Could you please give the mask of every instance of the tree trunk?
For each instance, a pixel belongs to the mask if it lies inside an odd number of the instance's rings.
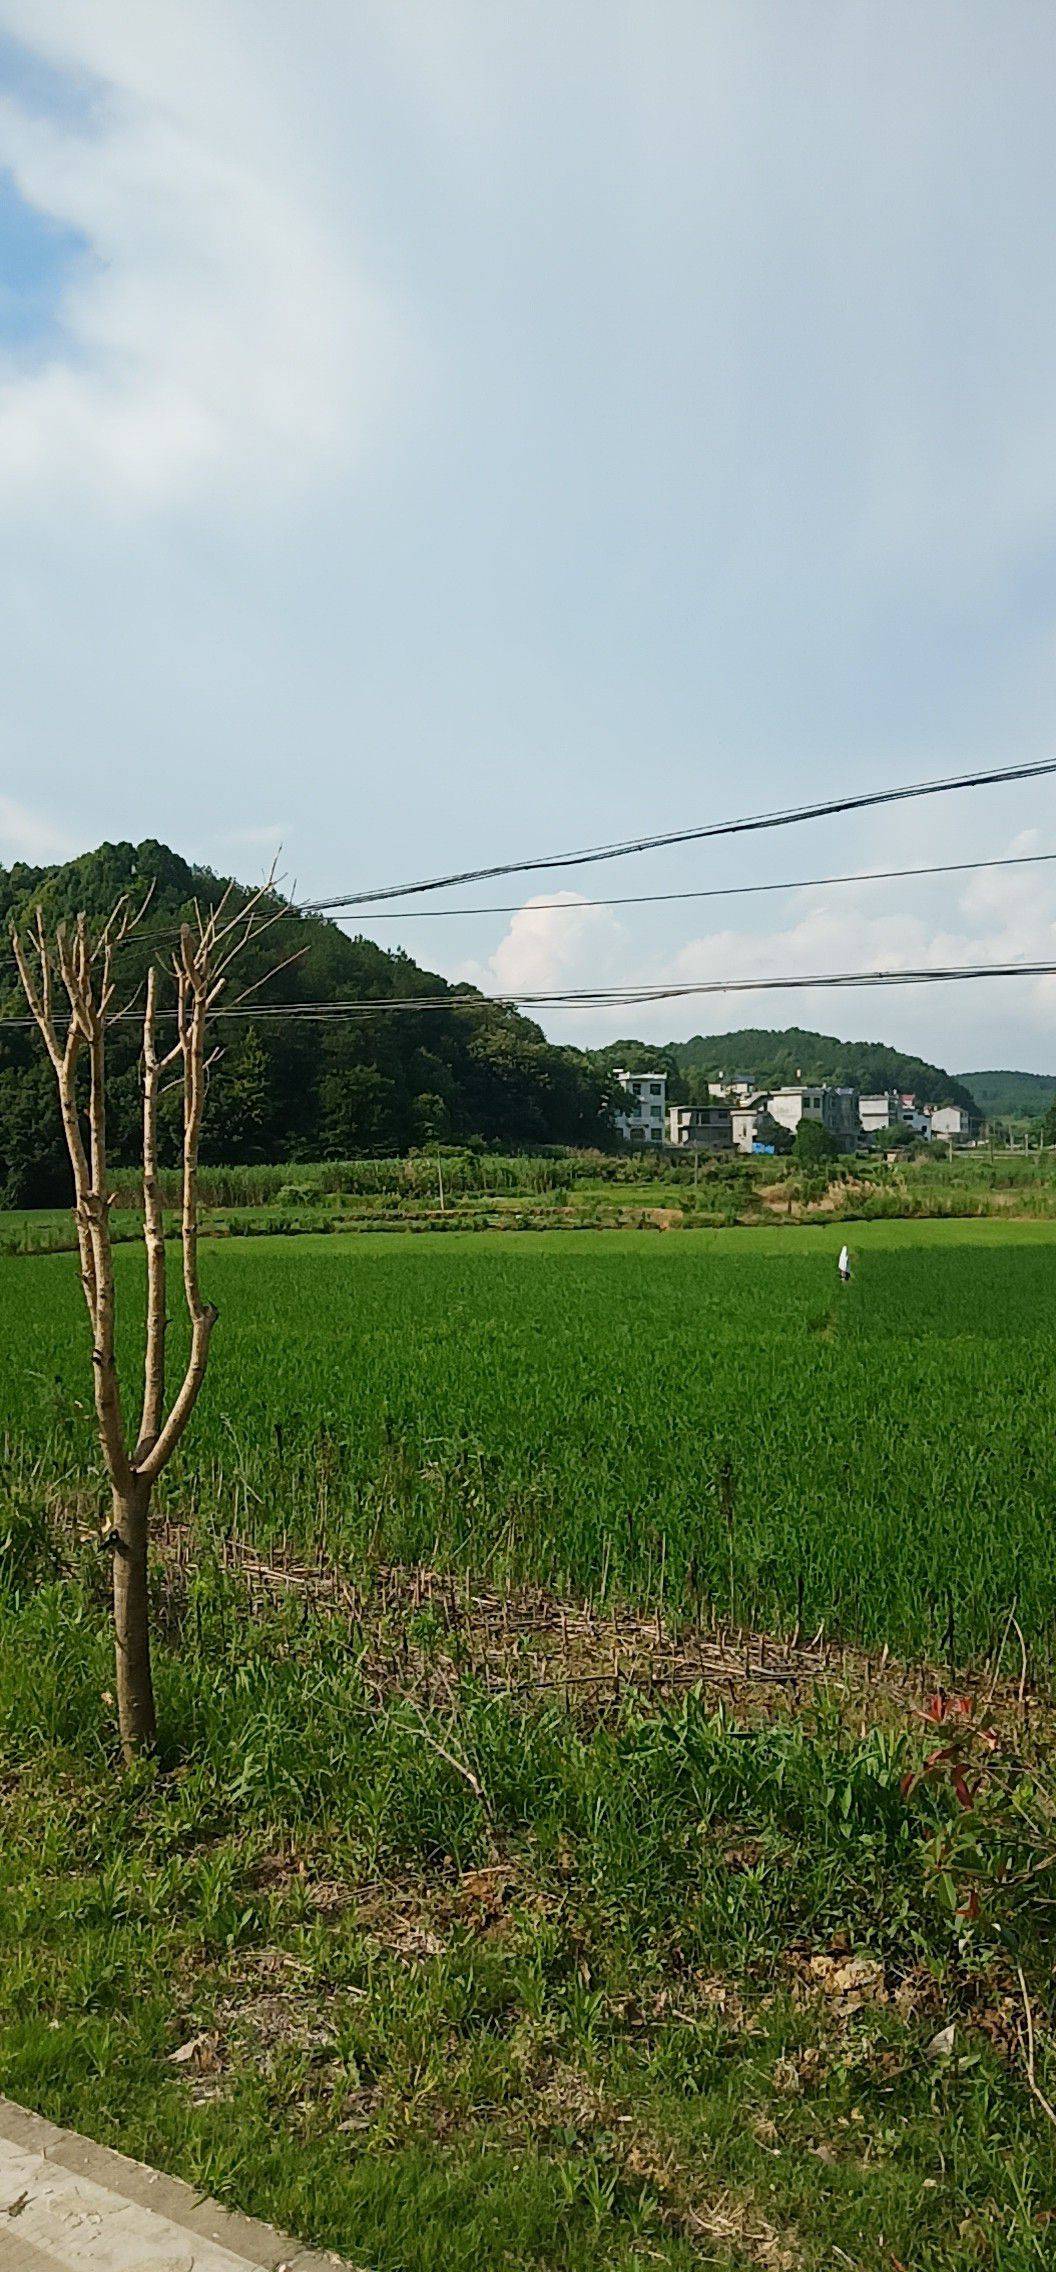
[[[150,1651],[148,1583],[148,1520],[151,1486],[136,1478],[127,1494],[113,1492],[113,1599],[116,1651],[116,1676],[119,1728],[123,1756],[128,1764],[144,1752],[153,1749],[157,1738]]]

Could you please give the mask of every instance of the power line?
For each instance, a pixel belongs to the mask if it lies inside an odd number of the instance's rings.
[[[919,784],[765,816],[724,823],[607,848],[468,871],[427,882],[291,903],[276,920],[285,920],[306,914],[320,916],[460,883],[540,869],[580,865],[672,844],[784,825],[873,805],[1055,773],[1056,759],[1025,766]],[[782,881],[556,903],[556,909],[670,903],[743,896],[884,880],[898,880],[1046,863],[1056,859],[1056,853],[1036,854]],[[524,902],[484,906],[385,911],[370,918],[373,922],[522,912]],[[138,944],[160,945],[179,941],[180,927],[175,925],[153,932],[134,932],[120,945],[126,952]],[[3,949],[3,960],[14,963],[9,949]]]
[[[425,997],[408,997],[365,1003],[304,1005],[303,1015],[323,1022],[332,1013],[346,1009],[367,1014],[390,1008],[409,1014],[423,1007],[430,1010],[461,1009],[629,1006],[707,994],[941,983],[1005,977],[1036,977],[1056,974],[1056,961],[1017,962],[883,970],[688,981],[607,988],[583,988],[484,995],[475,993]],[[261,1005],[255,1015],[281,1020],[289,1007],[302,1015],[301,1005]],[[238,1017],[235,1009],[220,1012],[226,1017]]]
[[[1056,772],[1056,759],[981,771],[830,800],[728,821],[711,823],[570,852],[526,858],[448,873],[425,879],[302,903],[305,911],[333,911],[518,873],[582,866],[697,841],[776,828],[921,797],[1044,776]]]
[[[486,995],[476,992],[322,1002],[219,1007],[212,1012],[213,1021],[258,1022],[276,1024],[321,1024],[360,1021],[382,1014],[416,1014],[420,1012],[485,1012],[496,1009],[627,1007],[703,995],[884,986],[922,985],[1002,978],[1032,978],[1056,975],[1056,960],[898,969],[699,980],[625,987],[576,989]],[[0,1026],[30,1028],[36,1022],[28,1015],[0,1015]],[[138,1022],[138,1012],[118,1012],[113,1022]],[[175,1009],[160,1008],[158,1017],[175,1018]]]
[[[832,875],[591,899],[579,897],[565,901],[539,901],[530,906],[533,913],[574,913],[583,909],[694,902],[893,880],[908,880],[1056,862],[1056,851],[872,871],[853,871]],[[529,903],[521,902],[379,911],[368,919],[373,923],[524,913]],[[143,945],[157,946],[177,942],[181,933],[176,925],[155,932],[135,931],[115,946],[115,953]],[[332,903],[319,901],[292,903],[275,921],[297,920],[304,913],[324,915]],[[2,948],[0,957],[14,967],[14,958],[9,948]]]
[[[369,917],[372,923],[517,913],[572,914],[587,908],[609,908],[729,898],[888,880],[901,880],[1016,867],[1056,861],[1056,852],[967,861],[768,882],[592,899],[578,897],[570,900],[421,908],[410,910],[385,910]],[[312,905],[321,913],[324,902]]]

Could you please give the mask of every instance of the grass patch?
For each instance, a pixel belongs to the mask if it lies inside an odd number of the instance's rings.
[[[1047,1909],[1039,1878],[984,1901],[970,1921],[946,1901],[931,1849],[964,1818],[941,1780],[907,1800],[902,1785],[927,1746],[898,1728],[736,1726],[698,1696],[591,1727],[554,1708],[461,1692],[445,1714],[363,1689],[358,1640],[338,1618],[257,1612],[207,1564],[167,1623],[158,1665],[165,1757],[124,1780],[113,1775],[107,1620],[93,1583],[69,1577],[0,1612],[0,1760],[6,1823],[0,1870],[0,2086],[17,2098],[383,2272],[474,2272],[481,2263],[572,2272],[703,2263],[815,2272],[837,2263],[938,2272],[1047,2263],[1056,2155],[1013,2059],[1008,1983],[1022,1962],[1048,2027]]]

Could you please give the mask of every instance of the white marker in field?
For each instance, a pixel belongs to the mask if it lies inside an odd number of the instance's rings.
[[[842,1282],[846,1283],[850,1282],[851,1272],[849,1249],[845,1243],[841,1249],[838,1261],[838,1271]]]

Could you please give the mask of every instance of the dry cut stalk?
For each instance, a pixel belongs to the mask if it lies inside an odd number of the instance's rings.
[[[1050,2124],[1056,2128],[1056,2110],[1037,2081],[1035,2035],[1032,2007],[1022,1967],[1017,1964],[1017,1974],[1024,2011],[1025,2029],[1018,2032],[1021,2054],[1023,2058],[1025,2077],[1029,2091]]]
[[[61,1117],[72,1173],[81,1280],[92,1331],[92,1365],[97,1434],[110,1487],[117,1700],[121,1746],[128,1761],[157,1741],[150,1652],[148,1554],[152,1490],[189,1424],[205,1374],[217,1311],[201,1294],[198,1263],[198,1163],[209,1059],[206,1050],[207,1024],[236,956],[278,916],[261,911],[274,882],[273,874],[242,908],[230,912],[230,886],[215,909],[195,910],[195,923],[183,925],[174,965],[177,1038],[167,1053],[158,1050],[158,971],[152,966],[147,977],[141,1042],[143,1206],[147,1285],[143,1397],[138,1435],[129,1451],[115,1356],[116,1303],[107,1168],[106,1043],[115,991],[114,953],[134,934],[148,903],[134,911],[124,897],[97,933],[81,913],[71,931],[61,922],[49,936],[39,908],[29,934],[11,933],[22,988],[55,1072]],[[190,1355],[182,1381],[167,1406],[166,1356],[167,1314],[165,1226],[158,1167],[158,1108],[162,1077],[172,1066],[183,1095],[181,1226],[183,1291],[191,1327]],[[81,1106],[81,1061],[87,1064],[87,1105]],[[60,1033],[55,1004],[61,989],[65,1031]]]

